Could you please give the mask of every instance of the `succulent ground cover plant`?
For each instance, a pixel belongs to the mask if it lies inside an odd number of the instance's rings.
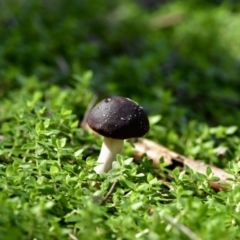
[[[12,94],[1,103],[2,119],[1,118],[0,165],[0,185],[1,189],[0,198],[0,236],[4,239],[33,239],[78,239],[90,237],[94,239],[143,239],[147,238],[154,239],[162,238],[179,239],[205,239],[214,237],[235,239],[238,235],[239,209],[239,180],[233,179],[228,186],[227,190],[217,192],[209,185],[207,181],[217,181],[209,167],[204,175],[187,167],[183,168],[168,169],[161,160],[160,171],[155,171],[151,162],[144,156],[140,158],[138,164],[134,163],[135,151],[131,143],[126,141],[124,152],[118,156],[112,170],[105,174],[99,176],[94,170],[103,137],[97,136],[90,131],[79,127],[79,113],[72,110],[77,106],[81,109],[86,109],[92,97],[90,92],[81,86],[81,82],[76,81],[74,88],[63,89],[54,85],[47,89],[42,84],[42,90],[38,88],[40,82],[29,79],[32,83],[30,89],[26,86]],[[225,169],[237,178],[239,169],[238,159],[239,141],[236,128],[232,127],[211,128],[203,124],[198,131],[193,125],[189,125],[188,132],[196,135],[188,139],[188,152],[194,151],[199,136],[203,136],[200,144],[206,150],[222,159],[232,157],[236,159],[229,162]],[[158,131],[160,125],[168,135],[170,132],[158,123],[159,118],[155,116],[149,116],[151,126],[149,136]],[[210,141],[222,141],[218,147],[212,147]],[[79,77],[87,82],[88,74]],[[231,147],[227,152],[222,152],[227,145]],[[172,139],[171,144],[177,144]],[[205,135],[201,135],[204,128]],[[79,112],[83,117],[84,112]],[[180,140],[181,136],[175,135]]]

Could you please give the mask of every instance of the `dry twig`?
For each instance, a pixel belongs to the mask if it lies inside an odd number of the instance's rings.
[[[101,205],[105,204],[108,199],[113,192],[115,188],[115,187],[119,180],[117,178],[113,183],[109,190],[105,196],[102,200]]]
[[[206,170],[208,166],[210,166],[214,175],[214,176],[219,178],[219,181],[214,182],[210,182],[211,186],[216,190],[220,190],[227,187],[223,185],[231,182],[227,179],[234,179],[234,176],[228,173],[221,169],[214,166],[211,166],[203,162],[188,158],[172,151],[150,140],[146,139],[142,139],[134,144],[137,151],[137,157],[139,157],[145,154],[149,157],[148,158],[153,160],[153,166],[157,168],[159,165],[159,158],[163,158],[166,163],[171,165],[183,167],[187,165],[187,166],[195,171],[200,172],[198,173],[206,174]]]
[[[88,128],[87,121],[87,120],[89,113],[95,104],[97,100],[98,96],[94,94],[90,102],[91,103],[89,103],[84,115],[83,119],[81,123],[81,128],[86,129]]]
[[[176,228],[188,237],[189,239],[194,240],[201,240],[201,238],[200,238],[190,229],[186,226],[178,222],[177,219],[176,219],[165,213],[163,214],[163,218],[173,226]]]
[[[78,240],[78,238],[76,238],[73,234],[69,233],[69,236],[71,240]]]

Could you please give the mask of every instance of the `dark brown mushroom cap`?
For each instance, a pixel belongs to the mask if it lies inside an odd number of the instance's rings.
[[[88,118],[88,126],[98,133],[106,137],[116,139],[124,139],[141,137],[147,133],[149,129],[149,123],[148,118],[142,107],[133,101],[127,98],[117,96],[107,98],[98,103],[90,112]]]

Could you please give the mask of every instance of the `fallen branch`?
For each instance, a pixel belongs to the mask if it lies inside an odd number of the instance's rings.
[[[153,166],[157,168],[159,165],[159,158],[163,158],[165,163],[172,165],[183,167],[187,165],[190,168],[197,172],[204,174],[206,174],[206,170],[208,166],[210,166],[214,175],[214,176],[219,178],[219,181],[214,182],[210,182],[210,185],[216,190],[220,190],[224,188],[226,188],[226,184],[230,184],[232,182],[227,179],[234,179],[234,176],[228,173],[221,169],[214,166],[211,166],[203,162],[188,158],[170,150],[150,140],[146,139],[142,139],[135,143],[134,144],[134,145],[137,151],[136,155],[138,158],[144,154],[145,154],[149,157],[148,158],[153,160]]]

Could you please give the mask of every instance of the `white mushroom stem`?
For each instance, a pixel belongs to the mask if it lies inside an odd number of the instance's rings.
[[[117,154],[121,154],[123,147],[124,140],[114,139],[104,137],[104,140],[102,144],[101,151],[99,157],[97,161],[97,165],[94,169],[96,173],[100,174],[104,172],[108,172],[112,167],[112,164],[116,159]]]

